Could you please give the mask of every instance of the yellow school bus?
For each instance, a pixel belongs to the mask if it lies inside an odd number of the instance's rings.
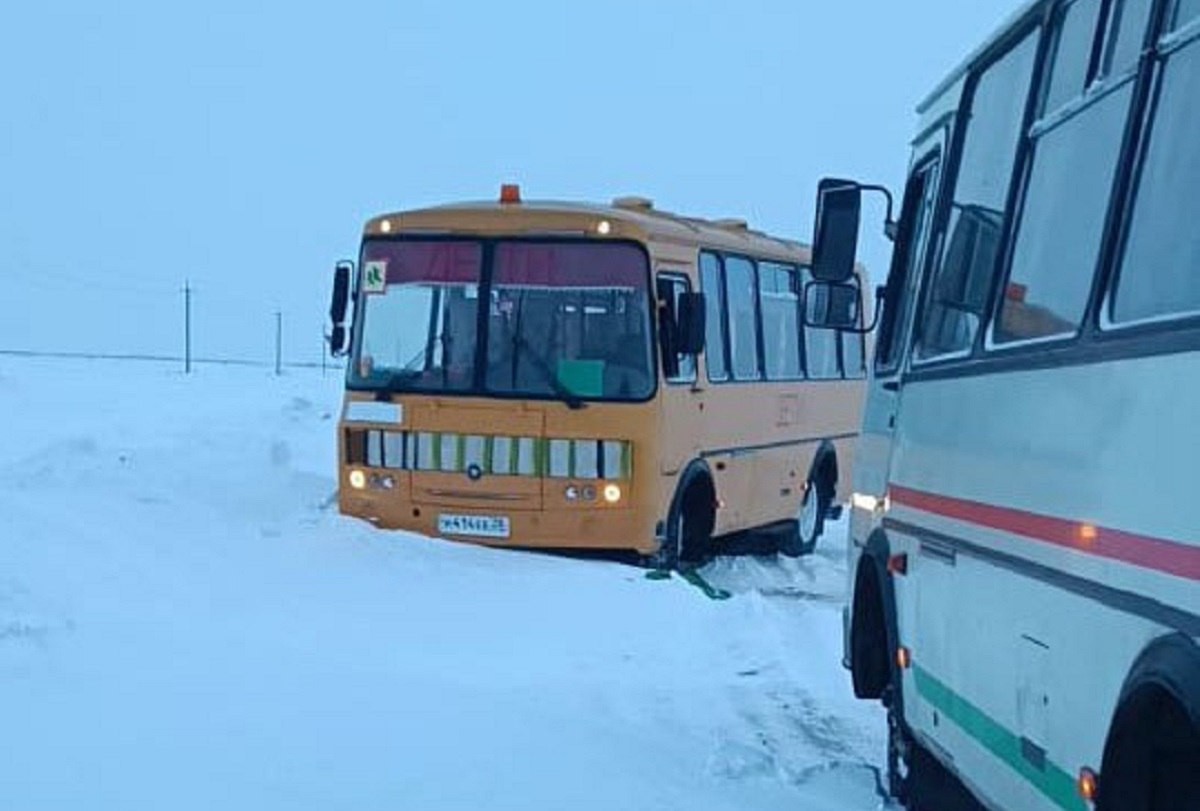
[[[522,201],[516,187],[504,187],[499,201],[450,205],[375,216],[365,226],[359,263],[342,263],[335,274],[331,349],[348,357],[344,406],[339,424],[339,510],[385,527],[498,546],[632,550],[663,566],[695,562],[721,549],[722,541],[749,530],[774,529],[784,554],[811,552],[827,518],[848,493],[850,450],[858,429],[865,364],[863,335],[805,327],[802,306],[808,278],[808,247],[751,230],[743,220],[704,220],[660,211],[644,198],[619,198],[610,205]]]

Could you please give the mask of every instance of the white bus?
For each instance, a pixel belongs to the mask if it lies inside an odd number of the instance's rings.
[[[1200,515],[1191,511],[1200,458],[1200,0],[1041,0],[1026,5],[922,104],[883,308],[854,470],[845,659],[859,697],[882,700],[888,709],[890,788],[912,807],[928,808],[949,774],[987,809],[1200,810]],[[821,182],[813,273],[827,292],[849,287],[862,187],[846,180]]]

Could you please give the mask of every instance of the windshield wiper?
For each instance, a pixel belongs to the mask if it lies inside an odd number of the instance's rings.
[[[515,349],[524,351],[525,355],[532,360],[532,366],[537,369],[559,398],[563,402],[572,410],[579,410],[586,406],[583,400],[563,383],[551,367],[547,359],[537,352],[525,337],[519,331],[513,334],[512,341]],[[514,353],[514,378],[516,366],[516,357]]]

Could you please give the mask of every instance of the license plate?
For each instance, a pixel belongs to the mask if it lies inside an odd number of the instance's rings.
[[[456,514],[439,514],[438,519],[438,530],[440,534],[478,537],[499,538],[508,538],[510,534],[510,526],[508,517],[502,516],[460,515]]]

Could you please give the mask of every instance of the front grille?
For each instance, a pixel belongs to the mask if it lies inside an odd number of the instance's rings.
[[[619,480],[629,478],[632,463],[630,442],[620,440],[556,439],[446,433],[347,429],[345,433],[346,460],[348,464],[390,469],[420,471],[465,472],[473,465],[492,475],[546,476],[554,478]]]

